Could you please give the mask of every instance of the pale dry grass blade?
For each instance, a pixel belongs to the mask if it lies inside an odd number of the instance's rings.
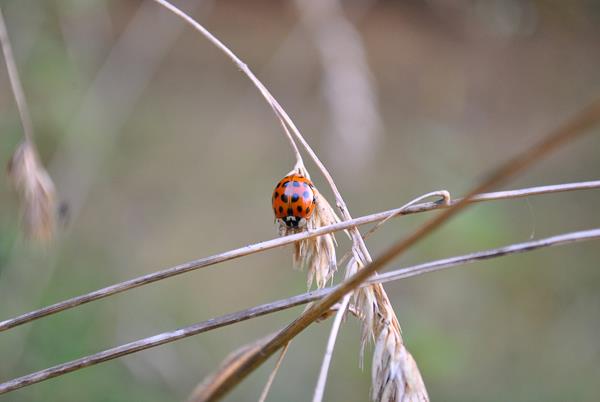
[[[313,396],[313,402],[319,402],[323,400],[329,369],[333,354],[338,333],[347,310],[350,300],[350,295],[346,295],[342,300],[335,316],[330,333],[319,375]]]
[[[238,58],[232,51],[200,24],[186,13],[169,2],[165,0],[153,0],[158,4],[165,8],[183,20],[201,34],[232,60],[232,61],[252,82],[263,96],[273,110],[281,125],[288,139],[296,160],[296,167],[303,167],[303,161],[297,146],[289,130],[297,132],[298,130],[291,119],[268,90],[243,61]]]
[[[276,375],[286,354],[288,349],[289,349],[290,343],[289,343],[284,346],[281,352],[272,371],[258,400],[258,402],[265,402],[275,378]]]
[[[33,126],[30,114],[25,97],[24,91],[22,86],[8,33],[2,9],[0,7],[0,41],[9,77],[9,79],[20,117],[20,119],[24,132],[25,139],[33,142]]]
[[[10,392],[52,378],[111,360],[215,329],[319,300],[335,291],[337,287],[321,289],[246,309],[241,311],[210,319],[187,327],[142,339],[75,360],[17,378],[0,384],[0,394]],[[600,228],[590,230],[567,233],[551,237],[468,254],[444,259],[400,269],[384,273],[365,281],[361,286],[369,286],[376,283],[385,283],[475,262],[550,247],[593,240],[600,240]],[[320,319],[330,313],[328,309],[316,319]]]

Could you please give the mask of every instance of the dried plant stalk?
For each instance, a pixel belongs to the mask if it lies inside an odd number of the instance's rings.
[[[55,222],[55,192],[53,182],[41,163],[33,145],[30,141],[26,140],[20,144],[10,160],[8,167],[8,174],[20,198],[23,212],[23,225],[25,234],[30,238],[45,242],[49,241],[54,234]]]
[[[295,266],[303,267],[307,267],[307,287],[311,288],[314,279],[318,288],[323,288],[332,278],[337,269],[336,254],[336,249],[337,243],[333,233],[329,233],[321,236],[305,239],[294,243],[294,251],[293,258]],[[309,229],[314,229],[327,226],[339,222],[339,219],[334,212],[327,200],[317,191],[315,194],[315,204],[316,208],[311,218],[308,222]]]
[[[375,340],[375,349],[372,360],[372,392],[371,397],[373,401],[429,401],[428,395],[424,383],[417,365],[404,344],[401,334],[401,329],[393,308],[383,287],[379,282],[370,286],[357,289],[353,294],[355,305],[362,319],[362,331],[360,353],[360,360],[362,365],[365,345],[370,340]],[[353,257],[347,265],[346,274],[347,278],[352,276],[361,268]]]
[[[377,339],[374,353],[372,375],[372,380],[373,388],[371,398],[376,401],[421,402],[425,402],[429,400],[420,372],[415,361],[403,344],[401,339],[397,339],[397,333],[394,331],[390,331],[391,326],[385,326]]]
[[[269,377],[257,402],[265,402],[275,378],[278,371],[285,356],[290,345],[290,342],[284,346],[281,352]]]

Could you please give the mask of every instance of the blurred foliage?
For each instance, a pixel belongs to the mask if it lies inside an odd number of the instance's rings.
[[[83,157],[65,171],[63,158],[80,152],[67,132],[80,115],[87,91],[141,6],[155,9],[155,23],[127,53],[131,61],[154,43],[153,28],[176,20],[146,1],[5,0],[2,4],[33,118],[39,150],[72,214],[54,246],[44,251],[25,243],[18,231],[18,205],[5,180],[0,180],[0,319],[158,269],[276,236],[269,201],[273,184],[293,166],[292,155],[276,121],[254,89],[225,58],[189,28],[182,31],[117,132],[102,132],[84,117],[81,136],[97,158]],[[360,30],[378,95],[384,130],[376,145],[376,159],[361,173],[339,161],[330,168],[354,216],[397,206],[416,195],[444,187],[457,197],[495,165],[545,134],[600,93],[599,69],[600,7],[597,1],[344,1],[345,12]],[[386,285],[402,325],[406,342],[419,364],[433,401],[596,401],[600,392],[600,342],[598,244],[588,243],[511,256]],[[155,284],[0,334],[0,379],[5,380],[142,337],[304,291],[305,274],[291,269],[291,249],[282,249],[247,257]],[[221,1],[203,3],[193,14],[246,61],[282,103],[321,156],[337,152],[327,140],[328,108],[322,93],[322,70],[311,39],[297,22],[297,12],[291,4],[271,1]],[[291,321],[302,309],[297,309],[235,325],[54,379],[4,396],[5,401],[149,401],[182,400],[230,351]],[[409,252],[397,265],[405,265],[599,225],[600,193],[587,191],[476,205]],[[295,340],[275,382],[270,400],[308,400],[313,391],[330,323],[320,323]],[[596,179],[600,170],[600,129],[563,149],[510,184],[509,188]],[[326,400],[365,401],[370,387],[369,356],[362,372],[358,367],[359,326],[351,319],[343,326],[326,393]],[[20,126],[4,68],[0,77],[0,164],[5,166],[20,137]],[[412,216],[391,221],[367,242],[375,255],[428,217]],[[226,399],[232,401],[255,400],[267,378],[272,363],[258,370]],[[317,185],[329,197],[324,181],[309,164]],[[111,108],[100,97],[97,108]],[[199,1],[176,2],[186,8]],[[121,74],[133,74],[125,64]],[[340,248],[349,245],[340,235]]]

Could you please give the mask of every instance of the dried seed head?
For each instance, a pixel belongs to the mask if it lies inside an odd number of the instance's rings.
[[[327,282],[332,279],[334,274],[337,269],[336,254],[336,248],[337,244],[333,234],[328,234],[314,238],[305,240],[307,251],[310,258],[305,260],[308,271],[307,286],[310,287],[314,278],[318,288],[326,287]],[[326,199],[317,191],[315,203],[316,207],[314,215],[311,220],[314,228],[330,225],[340,221]],[[295,255],[295,260],[298,260]]]
[[[39,241],[46,242],[50,240],[54,234],[55,220],[55,194],[54,185],[50,177],[42,165],[32,144],[28,141],[24,141],[17,148],[8,165],[8,174],[20,198],[23,215],[23,225],[26,236]]]
[[[314,280],[318,288],[323,288],[332,277],[337,269],[336,256],[336,248],[337,244],[333,233],[303,240],[295,243],[293,256],[294,266],[300,268],[307,267],[307,285],[310,289]],[[317,190],[315,196],[315,210],[312,216],[307,223],[307,229],[313,229],[335,223],[339,221],[329,204]]]
[[[372,400],[380,402],[428,402],[429,398],[423,381],[415,360],[398,337],[398,333],[385,324],[377,339],[373,358],[372,377]]]
[[[362,332],[360,352],[360,362],[362,367],[365,346],[368,340],[375,340],[375,347],[372,365],[372,400],[379,402],[425,402],[429,400],[425,386],[416,363],[403,343],[400,326],[383,286],[378,283],[370,286],[357,289],[354,293],[354,302],[362,320]],[[346,268],[346,276],[352,276],[358,269],[362,268],[355,258],[351,258]]]
[[[307,284],[309,288],[312,286],[314,280],[318,288],[323,288],[332,277],[337,269],[336,256],[336,248],[337,244],[333,234],[326,234],[324,235],[304,240],[294,243],[293,263],[296,268],[300,268],[307,267]],[[278,220],[279,226],[279,234],[283,236],[328,225],[339,222],[339,219],[328,202],[314,186],[312,190],[314,194],[314,210],[311,215],[307,220],[305,226],[299,227],[289,227],[280,219]],[[307,177],[307,173],[304,169],[296,169],[289,173],[288,176],[294,174]]]

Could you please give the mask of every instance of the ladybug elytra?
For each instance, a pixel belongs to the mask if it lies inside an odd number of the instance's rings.
[[[283,178],[277,185],[274,190],[272,197],[272,206],[276,218],[283,221],[288,228],[299,228],[304,227],[315,209],[315,196],[316,190],[310,180],[298,174],[292,174]]]

